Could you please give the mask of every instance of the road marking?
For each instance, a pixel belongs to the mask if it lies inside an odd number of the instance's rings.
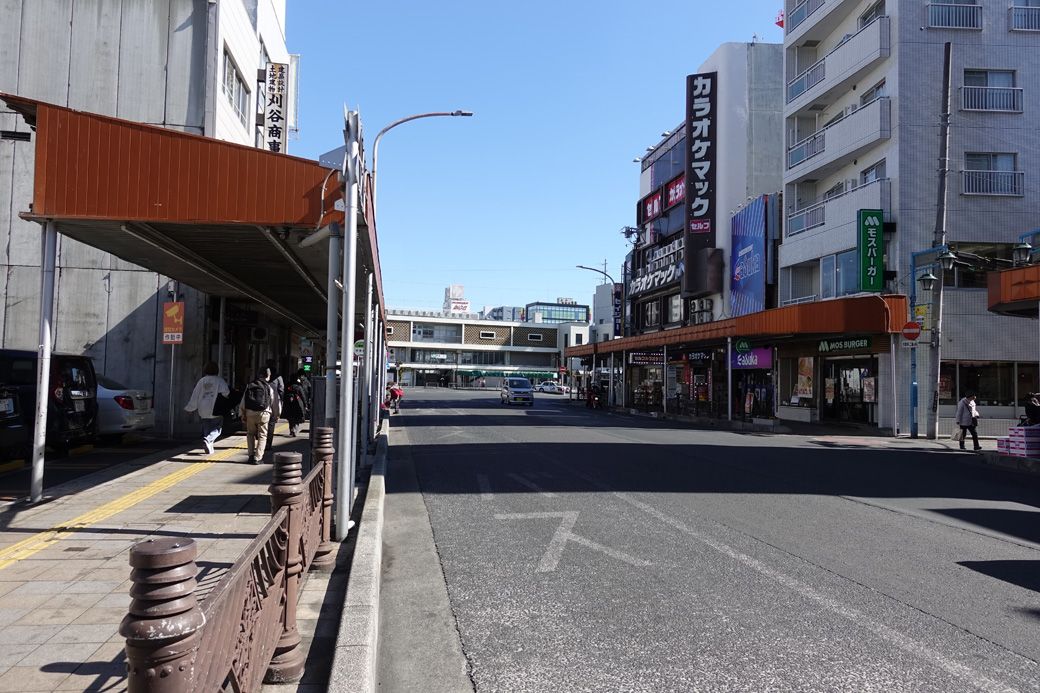
[[[509,473],[508,476],[524,486],[538,493],[544,497],[555,497],[555,494],[547,491],[519,474],[513,473]]]
[[[513,519],[543,519],[560,518],[561,522],[544,554],[539,562],[536,572],[554,572],[557,568],[564,549],[568,542],[573,542],[594,550],[601,552],[613,558],[637,567],[644,567],[652,564],[648,561],[640,560],[622,552],[597,543],[574,533],[573,528],[579,516],[577,511],[565,512],[543,512],[512,514],[496,514],[495,518],[500,520]]]
[[[242,450],[242,446],[232,445],[217,452],[204,461],[199,461],[155,481],[137,490],[98,507],[86,513],[16,543],[0,551],[0,570],[31,556],[54,544],[78,530],[103,521],[191,477],[208,468],[217,462],[225,460]]]
[[[489,501],[493,499],[493,493],[491,492],[491,488],[488,476],[484,474],[478,474],[477,477],[478,484],[480,491],[482,500]]]

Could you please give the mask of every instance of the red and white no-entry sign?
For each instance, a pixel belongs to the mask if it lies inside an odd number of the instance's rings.
[[[918,339],[921,333],[921,325],[915,322],[907,322],[903,327],[901,331],[902,335],[906,340],[915,341]]]

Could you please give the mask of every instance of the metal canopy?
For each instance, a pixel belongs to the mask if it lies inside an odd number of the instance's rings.
[[[308,160],[154,126],[74,110],[0,92],[0,100],[19,113],[35,131],[36,151],[32,205],[21,217],[35,222],[55,221],[59,233],[213,295],[255,300],[261,309],[314,335],[325,331],[329,243],[323,241],[304,246],[300,242],[333,222],[342,223],[343,213],[334,208],[342,196],[339,173]],[[367,272],[374,271],[377,305],[383,305],[375,232],[364,221],[371,218],[369,200],[361,205],[358,251],[357,297],[365,297]],[[364,303],[353,310],[364,315]]]

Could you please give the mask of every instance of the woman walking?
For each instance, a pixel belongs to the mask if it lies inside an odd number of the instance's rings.
[[[960,449],[965,450],[966,434],[970,432],[972,438],[975,452],[982,449],[979,443],[977,432],[977,424],[980,416],[976,407],[976,395],[970,392],[958,402],[956,413],[956,422],[961,427]]]
[[[188,413],[197,411],[202,423],[202,436],[203,444],[207,454],[214,454],[214,444],[222,431],[223,416],[215,414],[214,410],[218,396],[228,397],[230,391],[228,385],[218,374],[219,370],[217,364],[212,361],[205,365],[203,377],[197,382],[190,399],[184,408]]]

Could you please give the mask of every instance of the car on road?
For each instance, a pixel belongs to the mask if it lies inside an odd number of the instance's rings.
[[[527,378],[515,377],[506,377],[501,390],[501,402],[506,405],[515,404],[525,404],[532,407],[534,403],[534,390],[531,383]]]
[[[569,386],[563,385],[553,381],[544,381],[535,388],[539,392],[543,392],[553,394],[569,394],[570,390]]]
[[[65,454],[72,446],[95,439],[97,422],[96,377],[92,362],[88,356],[54,353],[51,357],[48,391],[49,396],[46,438],[46,444],[60,454]],[[36,402],[38,355],[35,351],[1,349],[0,354],[0,451],[0,457],[13,458],[28,456],[32,451]]]
[[[103,375],[97,375],[98,436],[117,437],[127,432],[146,430],[155,426],[155,417],[152,394],[144,390],[129,388],[114,380]]]

